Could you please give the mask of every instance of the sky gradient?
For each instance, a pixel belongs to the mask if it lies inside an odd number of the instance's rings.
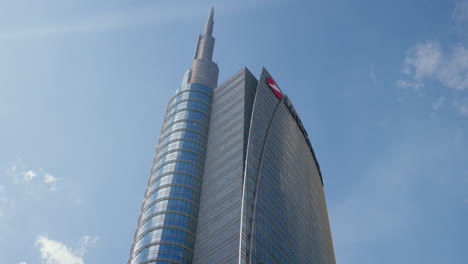
[[[0,0],[0,264],[78,264],[123,263],[127,261],[167,102],[179,85],[194,56],[197,39],[211,6],[215,7],[214,36],[216,40],[214,60],[219,62],[220,83],[246,65],[258,78],[263,65],[272,74],[282,90],[291,98],[308,132],[322,170],[336,256],[338,264],[413,263],[468,263],[468,0],[431,0],[357,1],[335,0],[295,1],[257,1],[61,0]]]

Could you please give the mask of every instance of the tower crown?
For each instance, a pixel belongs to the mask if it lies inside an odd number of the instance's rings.
[[[190,74],[189,83],[196,83],[203,84],[213,89],[217,86],[218,75],[219,73],[218,66],[212,61],[215,41],[214,37],[212,36],[213,32],[214,22],[214,8],[212,7],[210,11],[209,16],[205,24],[204,34],[199,36],[197,46],[193,63],[190,70]]]
[[[208,18],[205,23],[204,34],[199,36],[199,41],[198,39],[197,47],[194,60],[195,59],[205,59],[211,61],[212,59],[215,41],[215,40],[212,35],[213,34],[214,20],[213,21],[214,13],[214,8],[212,7]]]

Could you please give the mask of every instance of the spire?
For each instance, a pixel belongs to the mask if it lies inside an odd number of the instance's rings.
[[[214,39],[212,35],[213,31],[214,21],[213,19],[214,15],[214,8],[212,7],[208,18],[206,21],[205,25],[204,34],[200,35],[195,56],[195,59],[206,59],[210,61],[212,60],[213,51],[214,47]]]
[[[198,41],[194,59],[191,69],[191,73],[189,79],[189,83],[197,83],[204,84],[213,89],[217,86],[218,72],[219,72],[218,67],[212,60],[215,41],[214,37],[212,36],[213,32],[214,22],[214,8],[212,7],[209,14],[208,18],[206,21],[203,35],[200,35]]]
[[[212,36],[214,21],[213,19],[214,15],[214,7],[212,7],[210,11],[210,13],[208,18],[205,24],[205,28],[204,33],[205,36]]]
[[[210,11],[209,19],[213,20],[214,14],[214,8],[213,5]]]

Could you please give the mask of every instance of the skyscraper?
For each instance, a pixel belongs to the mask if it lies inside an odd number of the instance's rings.
[[[129,264],[152,263],[335,263],[334,254],[320,169],[307,133],[299,116],[289,98],[282,91],[267,70],[263,69],[258,81],[246,67],[217,87],[218,67],[212,60],[214,46],[213,29],[213,8],[205,25],[204,34],[199,36],[195,57],[191,67],[185,74],[181,85],[169,102],[134,239]]]

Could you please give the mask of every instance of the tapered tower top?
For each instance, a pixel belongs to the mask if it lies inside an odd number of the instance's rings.
[[[211,19],[212,21],[214,14],[214,7],[212,7],[210,11],[209,19]]]
[[[199,40],[197,46],[196,54],[195,55],[195,59],[206,59],[211,61],[212,59],[214,47],[214,43],[215,41],[212,35],[213,34],[214,20],[214,8],[212,7],[208,18],[206,21],[204,30],[204,34],[199,36]]]
[[[212,7],[210,11],[209,17],[208,18],[205,24],[204,35],[207,36],[212,36],[213,31],[214,19],[213,21],[214,13],[214,7]]]
[[[197,47],[195,54],[194,60],[192,64],[190,77],[189,80],[190,83],[198,83],[206,85],[213,89],[217,86],[218,72],[219,74],[218,66],[212,61],[215,41],[214,37],[212,36],[213,32],[214,22],[214,8],[212,7],[210,11],[209,16],[205,24],[204,33],[200,35],[198,40]]]

